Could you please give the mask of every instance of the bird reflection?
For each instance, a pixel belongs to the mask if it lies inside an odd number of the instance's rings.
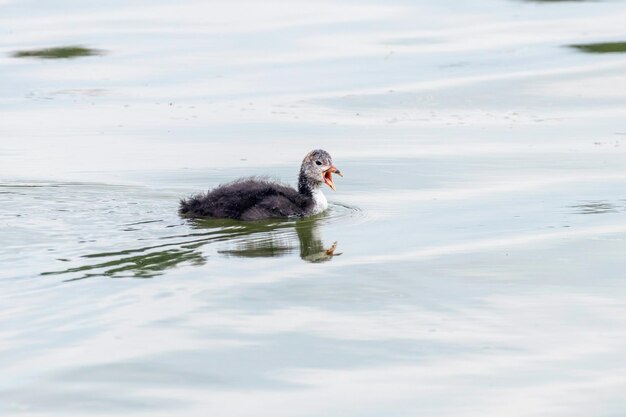
[[[233,249],[220,250],[219,253],[227,256],[244,257],[252,258],[257,257],[273,257],[282,256],[294,252],[299,249],[299,253],[302,260],[314,263],[330,261],[335,256],[341,255],[336,253],[337,241],[328,247],[324,246],[317,218],[307,218],[290,222],[286,231],[284,223],[275,223],[271,225],[265,225],[270,229],[260,236],[252,233],[244,239],[236,242]],[[298,240],[296,244],[294,237],[294,230]]]
[[[325,262],[340,254],[336,252],[337,242],[327,247],[323,243],[319,229],[323,217],[315,216],[298,220],[242,222],[233,220],[188,220],[193,232],[164,236],[152,241],[152,245],[82,255],[79,259],[78,265],[61,270],[41,272],[42,276],[55,275],[63,275],[67,277],[66,282],[99,276],[116,277],[151,278],[162,274],[167,270],[183,265],[204,265],[207,261],[202,249],[209,245],[226,245],[225,249],[216,251],[225,256],[252,258],[259,257],[278,257],[298,251],[302,260],[314,263]]]

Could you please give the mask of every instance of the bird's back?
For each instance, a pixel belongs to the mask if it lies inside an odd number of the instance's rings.
[[[181,201],[179,212],[184,215],[195,217],[229,218],[244,220],[254,220],[277,217],[300,216],[307,214],[313,202],[311,198],[301,194],[291,187],[259,178],[244,178],[228,184],[222,185],[206,193],[197,195]]]

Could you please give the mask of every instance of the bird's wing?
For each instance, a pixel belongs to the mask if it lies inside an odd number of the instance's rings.
[[[294,201],[286,196],[282,195],[271,195],[262,199],[242,213],[242,220],[255,220],[267,218],[274,218],[296,216],[301,216],[303,213],[303,208]]]

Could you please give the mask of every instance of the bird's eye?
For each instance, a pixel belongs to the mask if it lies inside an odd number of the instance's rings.
[[[318,166],[323,164],[322,163],[322,162],[318,160],[315,162]]]

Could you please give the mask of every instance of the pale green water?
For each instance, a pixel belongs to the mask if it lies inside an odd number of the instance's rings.
[[[620,416],[626,413],[626,75],[626,3],[621,1],[329,2],[106,2],[94,4],[69,0],[44,2],[0,0],[0,237],[0,415],[14,416],[408,416]],[[243,175],[267,174],[293,184],[302,156],[314,147],[329,150],[346,177],[337,179],[338,193],[326,192],[332,208],[314,219],[247,223],[221,221],[192,222],[176,216],[178,199]],[[338,257],[324,253],[336,241]]]

